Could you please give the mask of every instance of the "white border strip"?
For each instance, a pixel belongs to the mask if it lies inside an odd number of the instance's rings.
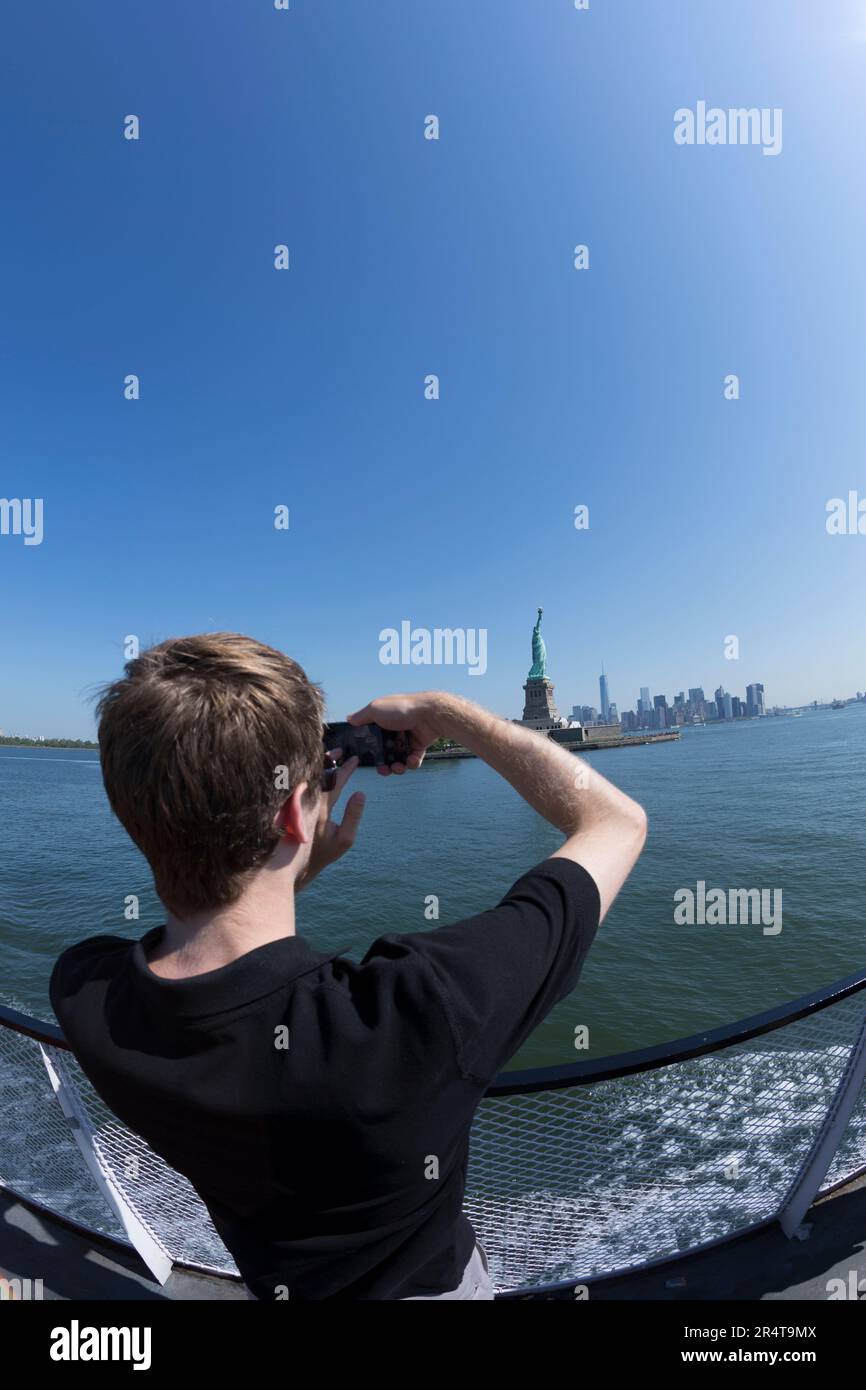
[[[172,1272],[173,1262],[170,1253],[145,1226],[97,1154],[92,1142],[92,1126],[73,1085],[64,1081],[55,1066],[46,1047],[39,1043],[39,1048],[55,1095],[59,1102],[87,1166],[103,1197],[122,1225],[131,1244],[160,1285],[164,1285]]]

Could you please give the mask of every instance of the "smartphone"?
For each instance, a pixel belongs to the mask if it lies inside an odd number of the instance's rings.
[[[374,723],[361,726],[354,726],[343,721],[325,725],[324,740],[326,750],[342,749],[341,766],[352,756],[357,756],[361,766],[391,765],[395,763],[405,763],[411,748],[411,741],[407,732],[385,730]]]

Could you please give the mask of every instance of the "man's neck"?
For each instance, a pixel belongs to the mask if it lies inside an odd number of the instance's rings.
[[[168,912],[162,939],[148,956],[148,965],[154,973],[164,978],[175,979],[187,978],[219,969],[251,951],[270,942],[295,935],[294,883],[276,882],[283,875],[259,875],[236,902],[228,906],[181,919]]]

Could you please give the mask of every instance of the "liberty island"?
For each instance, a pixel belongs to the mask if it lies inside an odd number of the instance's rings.
[[[678,728],[657,732],[642,731],[636,734],[624,734],[618,722],[594,723],[588,728],[575,718],[565,719],[560,715],[554,696],[554,682],[550,679],[546,645],[541,632],[543,609],[539,606],[531,640],[532,663],[523,686],[524,702],[522,718],[511,721],[547,737],[570,751],[593,751],[603,748],[634,746],[650,743],[676,741],[680,737]],[[431,748],[426,754],[425,761],[450,758],[470,758],[476,756],[457,744]],[[610,706],[610,714],[614,714],[615,706]]]
[[[523,687],[525,699],[522,719],[512,721],[545,734],[552,740],[571,750],[589,751],[603,747],[627,746],[660,741],[675,741],[679,736],[678,730],[624,736],[619,724],[612,718],[592,725],[590,730],[575,718],[567,720],[561,717],[554,698],[554,685],[549,675],[546,644],[541,633],[543,609],[539,606],[532,634],[532,663]],[[610,714],[614,714],[615,706],[609,706]]]

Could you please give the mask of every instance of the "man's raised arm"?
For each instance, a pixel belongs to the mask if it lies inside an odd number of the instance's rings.
[[[553,743],[542,733],[524,728],[492,714],[472,702],[446,692],[432,692],[379,698],[348,718],[354,724],[376,722],[386,729],[411,731],[413,750],[408,759],[408,767],[419,767],[428,745],[441,736],[457,741],[493,767],[541,815],[567,837],[552,857],[564,857],[582,865],[595,881],[600,895],[602,920],[641,853],[646,838],[647,818],[641,806],[616,788],[586,762]]]

